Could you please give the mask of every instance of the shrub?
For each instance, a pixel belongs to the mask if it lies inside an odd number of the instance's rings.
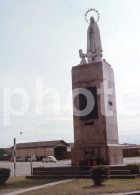
[[[8,179],[10,176],[10,172],[12,171],[8,168],[0,168],[0,185],[6,184],[5,183]]]
[[[131,172],[131,174],[140,174],[140,165],[136,163],[134,163],[126,165],[127,167]]]
[[[107,166],[94,166],[96,167],[92,167],[91,170],[91,176],[93,181],[95,185],[101,185],[101,183],[108,179],[109,179],[109,167]]]

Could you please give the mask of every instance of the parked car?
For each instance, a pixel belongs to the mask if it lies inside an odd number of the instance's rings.
[[[9,161],[12,162],[14,162],[14,158],[12,156]]]
[[[32,161],[35,162],[36,160],[37,159],[33,156],[34,157],[17,157],[16,160],[16,162],[30,162],[31,160],[31,158],[32,158]],[[12,162],[14,162],[14,157],[11,157],[9,161]]]
[[[16,160],[16,162],[25,162],[25,157],[17,157]],[[14,157],[11,157],[13,158],[9,158],[11,159],[8,161],[13,162],[14,162]]]
[[[32,155],[32,160],[34,163],[37,159],[35,155],[33,157]]]
[[[24,157],[17,157],[16,160],[18,162],[25,162],[26,160],[26,158]]]
[[[48,156],[42,159],[42,163],[49,163],[47,162],[56,163],[57,162],[56,158],[52,156]]]

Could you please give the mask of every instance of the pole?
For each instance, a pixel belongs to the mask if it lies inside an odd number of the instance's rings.
[[[31,171],[31,175],[33,175],[32,162],[32,157],[31,155],[30,161]]]
[[[14,138],[14,178],[16,175],[16,138]]]

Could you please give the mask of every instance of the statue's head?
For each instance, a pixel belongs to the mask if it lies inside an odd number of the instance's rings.
[[[93,15],[91,18],[90,16],[90,22],[93,23],[95,22]]]

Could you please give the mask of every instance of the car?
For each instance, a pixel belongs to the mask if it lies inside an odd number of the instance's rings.
[[[16,160],[18,162],[25,162],[26,158],[25,160],[25,157],[17,157]]]
[[[47,162],[56,163],[57,162],[56,158],[53,156],[46,156],[48,157],[44,157],[42,160],[42,163],[49,163]]]
[[[9,161],[12,162],[14,162],[14,158],[12,156]]]
[[[25,157],[17,157],[16,160],[16,162],[25,162]],[[14,157],[11,157],[9,161],[12,162],[14,162]]]
[[[33,162],[35,162],[37,158],[36,157],[35,155],[31,157]]]

